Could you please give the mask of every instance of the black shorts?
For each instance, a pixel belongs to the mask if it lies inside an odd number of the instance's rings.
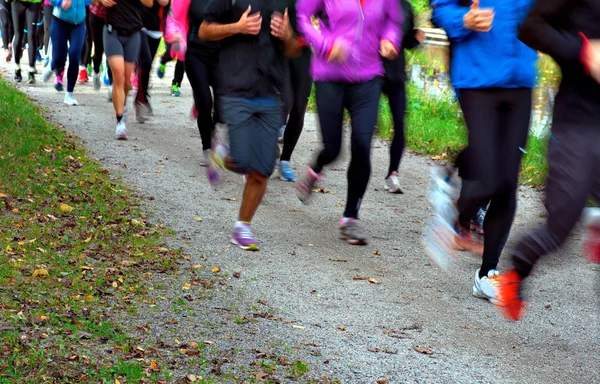
[[[221,97],[221,109],[223,113],[223,118],[229,129],[230,149],[230,155],[237,168],[247,173],[254,171],[268,177],[273,173],[276,161],[278,141],[278,132],[283,123],[282,118],[283,103],[275,98],[251,98]]]
[[[120,34],[116,31],[110,32],[108,30],[108,26],[105,26],[103,32],[104,49],[107,58],[114,56],[119,56],[123,57],[125,62],[129,63],[133,63],[137,62],[140,50],[141,44],[140,32],[138,31],[131,34]]]

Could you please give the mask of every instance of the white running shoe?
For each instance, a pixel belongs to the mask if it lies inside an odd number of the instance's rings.
[[[65,95],[64,99],[64,103],[71,106],[75,106],[79,104],[78,103],[74,96],[73,92],[66,92]]]
[[[475,273],[473,289],[472,290],[473,295],[476,297],[489,300],[493,304],[497,305],[501,305],[501,302],[497,298],[497,294],[499,287],[500,282],[499,280],[500,274],[498,270],[494,269],[489,271],[487,276],[479,278],[479,274],[480,270],[478,268]]]
[[[53,72],[50,66],[48,65],[44,70],[42,76],[42,78],[43,82],[47,82],[51,79]]]
[[[117,122],[115,137],[118,140],[127,140],[127,135],[126,126],[124,120],[121,120],[118,124]]]
[[[99,91],[101,88],[101,81],[100,74],[98,73],[93,73],[93,86],[94,90]]]
[[[400,185],[398,172],[394,171],[385,181],[384,189],[393,194],[402,194],[403,192],[401,189]]]
[[[212,153],[212,149],[206,149],[208,150],[204,150],[200,159],[200,165],[204,167],[207,166]]]

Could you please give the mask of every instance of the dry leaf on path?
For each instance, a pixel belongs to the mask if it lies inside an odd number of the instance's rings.
[[[345,327],[338,326],[335,328],[341,331],[347,331],[347,328]]]
[[[194,220],[199,222],[203,222],[203,219],[201,218],[202,217],[197,216],[193,217]]]
[[[212,273],[217,273],[221,272],[221,268],[217,266],[211,269]]]
[[[373,278],[370,278],[368,279],[369,283],[374,284],[379,284],[381,283],[377,280]]]
[[[292,327],[296,329],[305,330],[306,328],[306,327],[298,325],[292,325]]]
[[[268,376],[268,374],[264,372],[252,372],[252,376],[254,376],[257,380],[261,381],[265,381],[265,380]]]
[[[59,206],[60,211],[64,213],[70,213],[73,209],[72,207],[64,203]]]
[[[33,271],[33,277],[36,277],[45,278],[49,276],[49,271],[43,268],[40,268]]]
[[[151,371],[156,372],[160,372],[160,369],[156,360],[152,360],[150,363],[149,367]]]
[[[186,378],[188,381],[193,383],[194,382],[198,380],[198,378],[193,374],[189,374],[191,375],[187,375]]]
[[[432,355],[434,352],[429,348],[421,347],[417,346],[413,346],[413,349],[418,352],[423,354]]]

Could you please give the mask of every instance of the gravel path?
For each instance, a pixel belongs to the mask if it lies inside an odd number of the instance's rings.
[[[144,309],[134,318],[123,317],[132,324],[147,324],[154,339],[211,340],[219,350],[236,353],[222,369],[240,371],[254,359],[255,350],[275,350],[310,363],[312,377],[338,378],[344,383],[374,383],[385,378],[391,383],[600,383],[599,268],[585,263],[580,253],[580,230],[576,231],[567,247],[544,260],[531,279],[531,304],[525,318],[516,324],[504,321],[493,306],[471,295],[472,278],[479,261],[466,255],[461,257],[459,271],[451,276],[442,274],[424,253],[419,238],[431,209],[426,198],[430,161],[422,156],[406,154],[401,172],[405,195],[388,195],[381,187],[388,161],[386,143],[374,141],[373,176],[362,208],[362,222],[372,239],[367,247],[353,247],[337,239],[337,226],[345,196],[347,151],[338,163],[327,169],[326,188],[332,192],[315,196],[312,205],[304,206],[295,197],[293,185],[273,178],[254,223],[255,234],[264,245],[260,253],[245,253],[228,244],[232,224],[238,212],[242,188],[242,176],[229,174],[217,192],[211,189],[198,162],[200,149],[199,133],[188,115],[192,101],[189,83],[185,80],[181,99],[169,96],[170,75],[163,80],[151,79],[155,118],[141,126],[129,115],[129,142],[114,141],[114,115],[104,87],[100,93],[93,92],[91,84],[78,85],[75,90],[80,106],[68,108],[49,84],[23,85],[19,88],[46,109],[49,117],[81,138],[91,153],[148,199],[147,205],[154,217],[174,229],[192,263],[220,267],[229,275],[203,303],[177,312],[173,301],[185,294],[178,276],[162,277],[165,296],[156,306]],[[520,188],[518,215],[508,247],[529,227],[542,221],[541,194],[526,188]],[[297,171],[318,149],[318,128],[314,114],[308,114],[304,133],[292,160]],[[352,279],[358,274],[379,280],[380,285]],[[427,348],[434,353],[429,355],[416,352],[415,346]],[[1,63],[3,75],[13,77],[5,63]]]

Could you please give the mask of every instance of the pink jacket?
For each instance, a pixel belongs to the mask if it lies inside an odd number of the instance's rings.
[[[171,53],[172,57],[178,60],[184,61],[187,48],[187,38],[189,25],[188,18],[188,11],[190,6],[191,0],[179,0],[171,2],[171,7],[167,18],[165,35],[165,39],[167,42],[172,44]]]

